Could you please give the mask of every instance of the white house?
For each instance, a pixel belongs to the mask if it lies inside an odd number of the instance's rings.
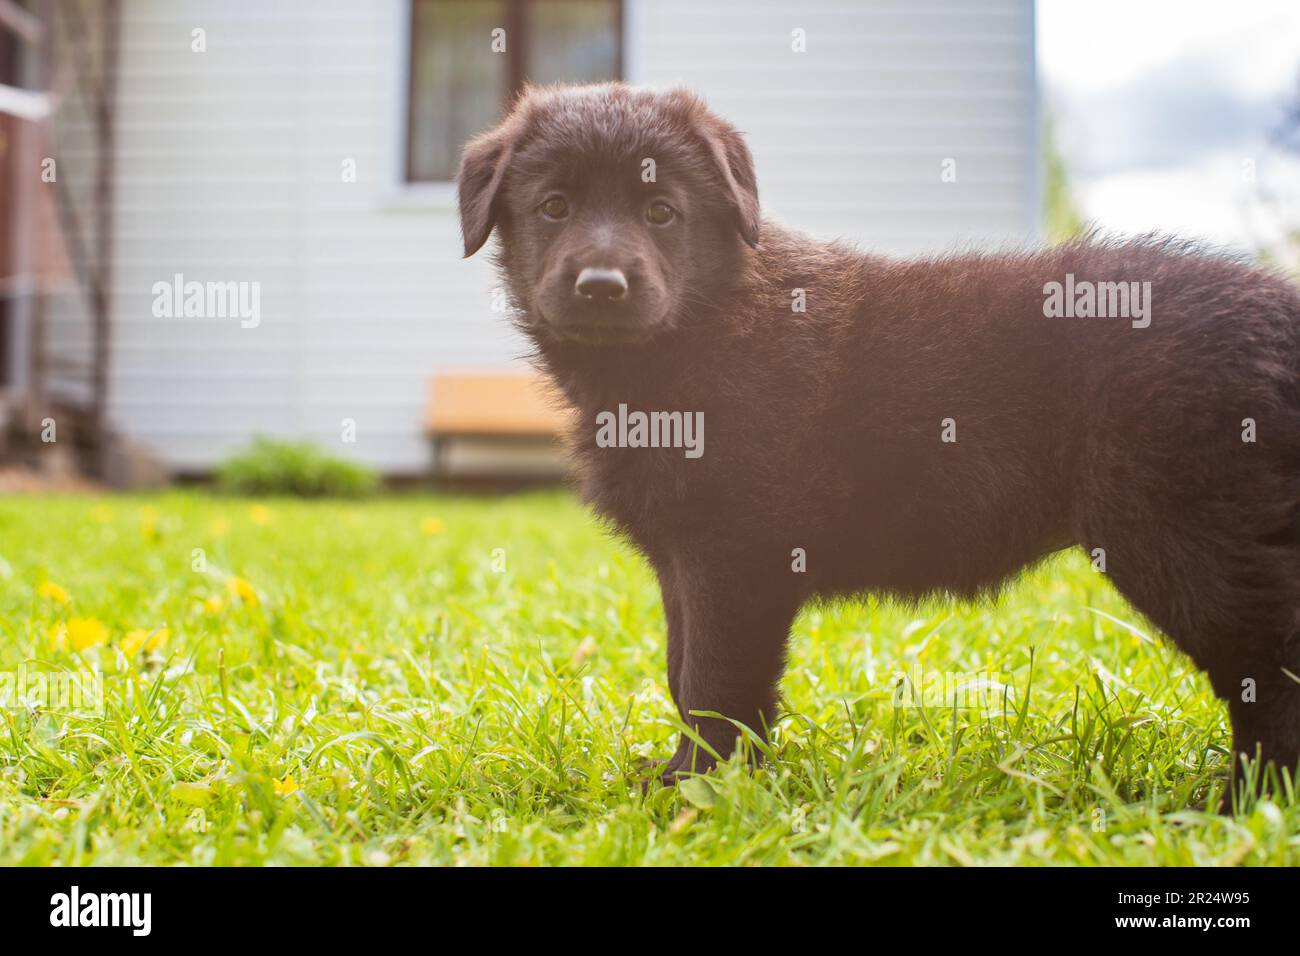
[[[1033,0],[378,0],[123,0],[117,73],[108,419],[118,431],[152,448],[178,471],[204,471],[256,433],[308,437],[395,474],[421,472],[431,459],[422,425],[431,377],[441,371],[506,369],[519,363],[525,346],[490,304],[494,280],[486,256],[463,261],[451,174],[463,138],[492,123],[517,82],[621,77],[638,84],[689,86],[748,134],[766,214],[820,235],[847,237],[872,250],[904,254],[1037,240],[1040,182]],[[258,292],[258,315],[190,317],[159,301],[176,278]],[[74,296],[54,302],[48,336],[73,350],[88,328]],[[355,421],[356,443],[342,441],[342,422]]]

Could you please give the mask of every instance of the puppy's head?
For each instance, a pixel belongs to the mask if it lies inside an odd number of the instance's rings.
[[[476,253],[496,228],[505,280],[530,332],[543,338],[599,345],[643,343],[686,322],[701,304],[718,300],[736,276],[745,246],[758,243],[760,215],[752,160],[740,133],[683,90],[660,92],[609,84],[527,90],[500,126],[468,142],[457,177],[465,255]]]

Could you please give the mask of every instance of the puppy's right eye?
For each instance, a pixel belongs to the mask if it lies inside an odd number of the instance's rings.
[[[565,218],[568,214],[568,208],[567,203],[562,197],[556,196],[552,196],[543,202],[539,208],[542,214],[547,218],[553,220],[559,220]]]
[[[649,222],[656,225],[665,225],[673,220],[676,214],[675,210],[665,202],[659,201],[653,203],[647,208],[646,215]]]

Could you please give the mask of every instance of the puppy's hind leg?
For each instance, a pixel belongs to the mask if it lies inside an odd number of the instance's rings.
[[[1224,685],[1233,731],[1232,793],[1237,796],[1247,784],[1257,793],[1268,789],[1270,772],[1289,772],[1295,781],[1300,770],[1300,612],[1292,621],[1290,633],[1244,637],[1241,645],[1249,650],[1233,665],[1222,665],[1211,676],[1217,688]]]
[[[1258,538],[1252,548],[1254,575],[1268,584],[1264,599],[1255,601],[1251,610],[1257,617],[1255,627],[1241,636],[1240,646],[1247,651],[1229,667],[1220,664],[1218,669],[1232,672],[1224,682],[1233,684],[1227,697],[1233,728],[1234,741],[1233,792],[1243,783],[1244,759],[1257,759],[1253,783],[1255,791],[1264,789],[1266,769],[1270,763],[1279,771],[1289,771],[1295,780],[1300,772],[1300,506],[1294,507],[1281,528]]]
[[[1300,757],[1300,549],[1254,538],[1225,521],[1197,521],[1205,516],[1185,508],[1159,524],[1122,515],[1110,527],[1097,521],[1089,531],[1086,547],[1101,546],[1106,552],[1108,577],[1128,600],[1206,671],[1216,695],[1227,703],[1233,731],[1230,777],[1234,793],[1243,780],[1242,758],[1259,759],[1252,772],[1258,790],[1267,765],[1296,774]]]

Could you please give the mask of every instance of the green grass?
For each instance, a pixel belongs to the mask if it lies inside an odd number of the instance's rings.
[[[176,493],[144,498],[10,499],[0,503],[0,672],[100,669],[105,701],[102,715],[56,713],[11,706],[0,712],[0,864],[1300,864],[1300,802],[1291,794],[1252,804],[1232,818],[1205,811],[1220,793],[1229,731],[1204,679],[1177,654],[1144,634],[1147,627],[1079,556],[1063,558],[1023,579],[994,605],[935,604],[920,610],[875,602],[805,610],[797,622],[772,759],[752,773],[736,762],[681,789],[643,792],[630,780],[645,757],[669,755],[678,725],[664,683],[662,615],[653,578],[645,563],[560,494],[488,501],[403,497],[362,504],[224,499]],[[1006,689],[968,708],[895,706],[893,676],[918,665],[926,672],[992,673]],[[141,649],[142,635],[166,627],[170,635],[162,648]],[[59,642],[60,624],[74,618],[81,622]]]

